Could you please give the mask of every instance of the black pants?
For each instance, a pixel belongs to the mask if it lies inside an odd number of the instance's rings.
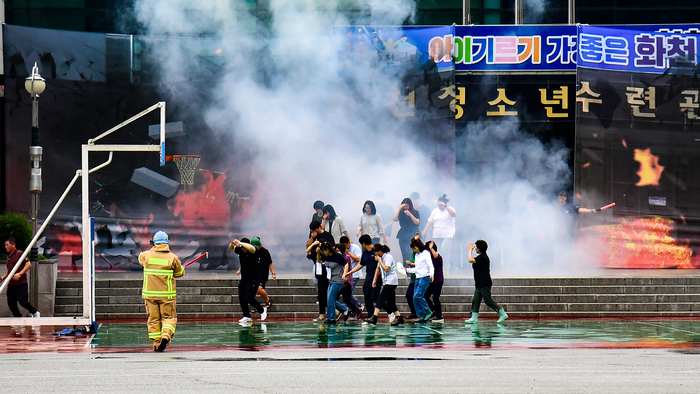
[[[240,305],[244,317],[250,317],[250,311],[248,307],[248,304],[252,305],[258,313],[262,313],[264,309],[260,304],[255,298],[259,285],[256,281],[240,281],[238,288],[238,293]]]
[[[473,313],[478,313],[482,299],[485,303],[488,306],[495,311],[498,311],[502,308],[491,298],[491,287],[476,287],[472,302],[471,311]]]
[[[436,317],[442,317],[442,310],[441,306],[440,297],[442,289],[444,283],[436,283],[432,282],[429,286],[426,292],[425,297],[426,300],[430,309],[434,313]]]
[[[398,311],[396,303],[396,296],[395,292],[398,285],[384,285],[379,296],[377,303],[378,308],[385,310],[388,313],[393,313]]]
[[[343,301],[344,304],[354,310],[358,308],[360,306],[353,300],[352,293],[352,289],[351,285],[346,287],[342,287],[341,290],[340,295],[342,295]],[[349,279],[352,280],[352,278]]]
[[[367,309],[368,317],[374,316],[375,305],[379,297],[381,291],[382,283],[381,279],[377,279],[377,287],[372,287],[371,283],[367,284],[366,281],[363,287],[363,293],[364,297],[365,305]]]
[[[407,286],[406,296],[409,307],[411,311],[411,315],[416,316],[416,312],[414,303],[413,299],[415,286],[415,283],[410,283],[408,287]]]
[[[325,276],[317,276],[316,277],[318,281],[317,289],[317,293],[319,308],[319,314],[322,315],[326,314],[327,303],[329,282],[328,278]]]
[[[26,284],[12,285],[7,286],[7,302],[8,306],[14,317],[23,317],[17,306],[18,302],[22,307],[26,309],[32,314],[37,312],[35,308],[29,303],[28,298],[28,284],[24,283]]]

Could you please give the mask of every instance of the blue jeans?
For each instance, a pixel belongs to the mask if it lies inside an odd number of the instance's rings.
[[[427,277],[417,278],[415,284],[414,296],[413,299],[416,310],[417,315],[421,316],[430,310],[428,305],[425,299],[425,294],[427,289],[431,282],[430,276],[425,276]]]
[[[337,300],[343,284],[334,283],[329,285],[328,291],[327,306],[327,318],[331,320],[336,320],[336,309],[340,310],[341,312],[345,312],[347,309],[347,307],[339,302]]]

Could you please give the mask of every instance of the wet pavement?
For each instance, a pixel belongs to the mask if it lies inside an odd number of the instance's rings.
[[[642,320],[608,321],[594,320],[542,321],[510,320],[503,324],[497,324],[493,321],[483,321],[476,325],[467,325],[462,321],[449,321],[445,323],[413,324],[391,327],[385,319],[375,326],[354,321],[332,325],[303,321],[265,321],[243,326],[233,320],[220,321],[182,321],[178,323],[176,334],[169,351],[200,351],[230,349],[249,350],[335,348],[339,349],[366,348],[416,348],[458,350],[491,348],[501,349],[598,348],[700,348],[700,320]],[[0,353],[43,352],[141,352],[152,351],[144,322],[110,322],[102,324],[96,335],[58,336],[52,334],[66,327],[0,327]]]

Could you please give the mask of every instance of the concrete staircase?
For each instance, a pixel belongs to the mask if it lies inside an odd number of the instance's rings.
[[[542,278],[494,278],[493,297],[513,318],[598,318],[641,317],[700,317],[700,275],[665,276],[643,277]],[[179,318],[229,318],[241,316],[237,293],[238,279],[229,278],[207,278],[203,277],[177,280],[177,310]],[[96,282],[96,310],[98,319],[144,319],[145,311],[140,292],[142,280],[139,274],[115,278],[108,275],[98,275]],[[317,316],[316,292],[311,279],[289,279],[268,281],[267,290],[273,302],[269,317],[306,319]],[[441,298],[444,314],[448,319],[469,317],[473,288],[473,279],[448,278],[444,286]],[[74,316],[82,313],[82,283],[79,277],[59,277],[56,290],[55,316]],[[397,291],[398,306],[403,313],[409,313],[404,295],[409,281],[403,278]],[[484,317],[497,317],[482,303],[481,310]],[[354,294],[362,301],[362,291],[358,287]]]

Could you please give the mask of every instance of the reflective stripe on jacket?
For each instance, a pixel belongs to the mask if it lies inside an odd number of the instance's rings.
[[[169,250],[169,245],[164,243],[156,245],[148,251],[142,252],[139,256],[139,262],[144,268],[144,276],[142,292],[142,298],[154,300],[166,300],[175,298],[176,294],[176,287],[174,278],[180,277],[184,275],[184,269],[179,258]]]

